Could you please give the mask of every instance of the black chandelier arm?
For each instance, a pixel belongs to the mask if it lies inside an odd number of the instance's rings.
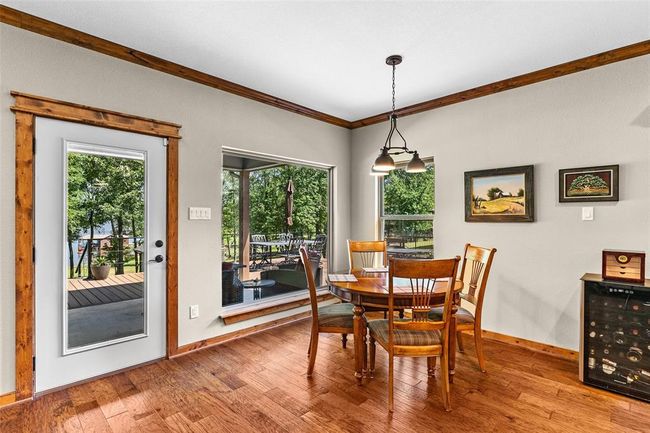
[[[404,144],[403,148],[406,150],[407,148],[407,144],[406,140],[401,133],[397,127],[396,125],[395,128],[395,132],[396,130],[402,140]]]
[[[407,149],[401,148],[394,148],[388,151],[389,156],[390,155],[394,155],[409,154],[411,155],[418,152],[416,151],[412,151]]]
[[[396,130],[396,126],[391,120],[391,125],[390,130],[386,139],[384,146],[385,149],[390,149],[392,148],[391,143],[392,136],[395,130]]]
[[[408,149],[407,141],[397,126],[397,122],[395,90],[396,89],[395,80],[396,66],[402,62],[402,56],[394,55],[386,58],[386,63],[392,66],[392,109],[389,116],[390,128],[380,155],[376,160],[372,175],[379,173],[379,175],[388,174],[383,172],[387,172],[395,168],[395,162],[389,155],[399,155],[406,154],[413,155],[413,159],[408,165],[407,172],[417,172],[422,171],[423,162],[419,159],[417,152]],[[395,131],[402,141],[403,145],[393,147],[392,141]]]

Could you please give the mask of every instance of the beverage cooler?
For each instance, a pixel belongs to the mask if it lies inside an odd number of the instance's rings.
[[[650,401],[650,289],[649,280],[644,284],[635,284],[607,281],[602,280],[601,276],[596,274],[587,274],[583,277],[582,316],[582,335],[580,353],[580,379],[587,384],[646,401]]]

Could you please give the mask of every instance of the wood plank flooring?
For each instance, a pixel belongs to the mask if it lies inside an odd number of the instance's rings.
[[[164,432],[202,433],[223,432],[411,432],[540,432],[637,433],[650,431],[650,405],[582,385],[577,381],[577,363],[503,343],[488,340],[485,345],[488,373],[478,371],[471,338],[465,340],[466,353],[458,355],[458,367],[452,390],[452,412],[446,413],[442,407],[438,380],[428,377],[425,359],[401,359],[396,361],[395,412],[391,417],[386,410],[386,354],[378,347],[376,377],[357,387],[353,375],[353,343],[343,350],[338,335],[321,335],[314,378],[306,378],[309,320],[303,320],[171,360],[166,360],[43,396],[35,401],[0,409],[0,431],[4,433],[23,432]]]

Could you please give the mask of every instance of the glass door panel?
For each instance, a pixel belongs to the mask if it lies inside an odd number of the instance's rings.
[[[146,267],[143,263],[146,253],[146,218],[145,189],[146,153],[103,146],[67,142],[65,157],[65,198],[66,202],[64,255],[65,262],[64,319],[64,354],[86,350],[146,335]]]

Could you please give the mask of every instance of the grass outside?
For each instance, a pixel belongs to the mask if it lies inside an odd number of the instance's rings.
[[[135,262],[134,258],[124,263],[124,274],[132,273],[136,273]],[[88,275],[88,271],[85,261],[81,268],[81,273],[79,276],[75,273],[75,278],[86,278]],[[116,270],[114,265],[111,265],[111,270],[110,268],[109,276],[114,276]]]
[[[407,242],[404,244],[404,248],[414,249],[418,249],[431,250],[433,247],[433,240],[431,239],[418,239],[418,241]]]
[[[521,215],[525,214],[524,197],[505,197],[488,201],[481,201],[480,209],[472,208],[472,214],[506,214]]]

